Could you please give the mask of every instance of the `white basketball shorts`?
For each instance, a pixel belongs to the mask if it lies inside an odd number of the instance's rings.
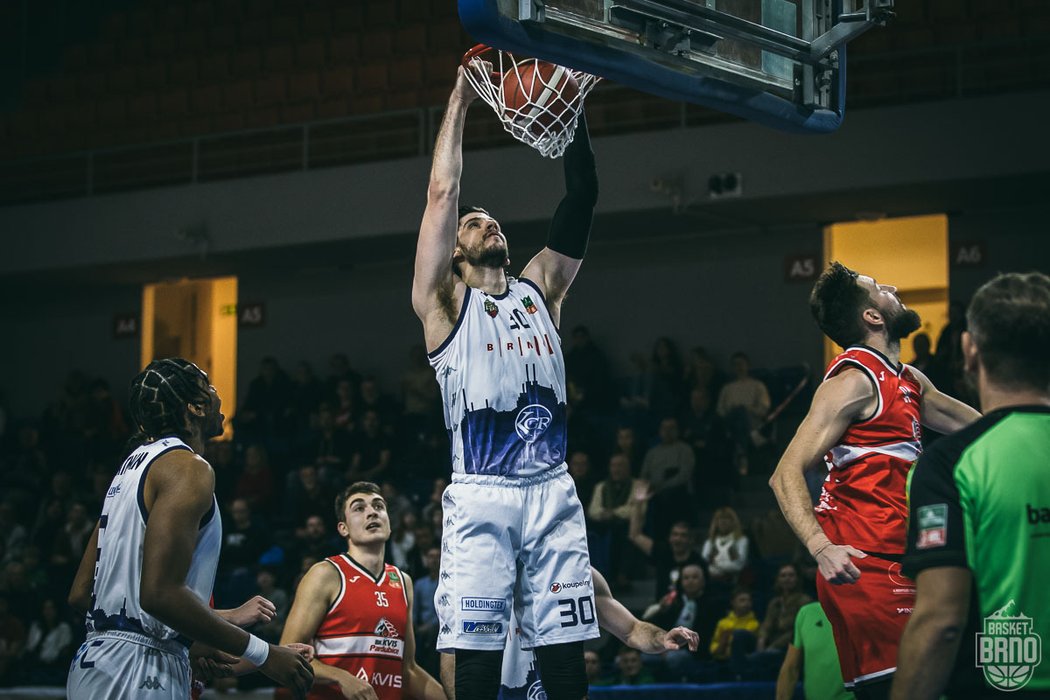
[[[438,651],[469,650],[503,650],[510,624],[520,625],[521,647],[526,649],[599,637],[583,510],[571,478],[563,465],[542,474],[518,479],[486,475],[456,474],[444,493],[441,573],[434,599],[440,622]],[[518,620],[512,622],[512,607]]]
[[[187,700],[190,696],[191,673],[187,648],[175,642],[162,642],[138,633],[107,631],[90,636],[81,646],[73,659],[67,681],[67,695],[70,700],[129,699],[170,700]]]

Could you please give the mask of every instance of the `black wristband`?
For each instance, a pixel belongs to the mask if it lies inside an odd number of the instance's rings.
[[[598,182],[594,156],[590,143],[585,116],[581,112],[573,142],[566,149],[563,159],[566,187],[566,192],[555,213],[549,229],[547,247],[574,259],[582,259],[586,252],[593,216],[593,211],[598,195]]]

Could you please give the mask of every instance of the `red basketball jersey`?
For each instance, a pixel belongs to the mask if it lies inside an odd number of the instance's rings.
[[[343,669],[370,684],[380,700],[400,700],[402,696],[404,655],[408,618],[408,604],[403,575],[397,567],[387,564],[378,580],[346,553],[326,559],[338,570],[341,581],[340,593],[318,630],[315,639],[316,657],[323,662]],[[308,697],[312,699],[339,699],[343,696],[336,685],[316,682]]]
[[[878,392],[878,403],[872,415],[851,425],[825,456],[828,472],[815,514],[825,533],[834,544],[847,544],[873,553],[902,554],[905,550],[907,508],[906,497],[906,479],[911,466],[921,453],[921,386],[908,365],[893,366],[885,356],[870,348],[855,345],[842,353],[830,364],[824,377],[825,381],[847,368],[857,368],[870,378]]]

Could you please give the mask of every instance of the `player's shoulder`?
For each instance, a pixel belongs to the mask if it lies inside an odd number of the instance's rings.
[[[212,483],[214,479],[214,470],[207,460],[184,445],[169,449],[158,455],[150,467],[149,478],[155,482],[160,481],[177,480],[205,484]]]
[[[299,585],[299,590],[312,589],[316,590],[331,587],[339,588],[342,584],[342,576],[337,564],[329,558],[314,563],[307,571]]]

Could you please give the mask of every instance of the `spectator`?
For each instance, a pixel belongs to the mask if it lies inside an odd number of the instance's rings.
[[[442,500],[444,492],[448,485],[448,480],[443,477],[433,479],[431,492],[427,503],[422,508],[421,516],[423,522],[429,522],[435,512],[441,517],[442,509]]]
[[[649,483],[653,497],[653,506],[650,510],[654,535],[661,538],[671,524],[682,513],[689,512],[692,507],[692,485],[695,456],[689,446],[680,439],[677,419],[668,416],[661,421],[659,431],[660,442],[647,451],[641,468],[641,479]]]
[[[657,416],[677,415],[684,405],[684,396],[685,386],[683,365],[680,354],[674,342],[668,336],[656,339],[652,352],[650,368],[652,379],[651,392],[649,398],[649,410]]]
[[[701,548],[701,554],[707,563],[712,594],[728,603],[730,592],[736,587],[740,574],[748,564],[749,548],[749,540],[743,533],[740,521],[735,510],[730,507],[722,507],[714,512],[707,537]]]
[[[55,535],[50,549],[49,562],[58,576],[71,577],[84,552],[88,540],[94,531],[95,521],[88,518],[87,511],[82,503],[74,502],[67,513],[64,525]]]
[[[327,404],[321,406],[318,413],[316,430],[310,434],[303,448],[306,457],[318,466],[325,480],[330,481],[337,475],[341,478],[349,464],[353,451],[353,443],[349,432],[337,426],[335,411]]]
[[[931,349],[932,342],[928,334],[921,332],[914,335],[912,339],[913,348],[915,355],[909,364],[923,373],[929,372],[934,359]]]
[[[659,599],[677,586],[683,567],[693,564],[703,565],[703,559],[694,547],[692,529],[687,521],[679,521],[673,524],[666,540],[655,540],[642,532],[642,525],[648,493],[643,482],[632,496],[632,508],[629,529],[629,538],[636,547],[651,560],[656,570],[655,598]]]
[[[379,413],[372,408],[363,413],[360,427],[353,435],[353,449],[349,467],[344,478],[349,483],[360,481],[369,481],[378,482],[384,479],[390,467],[392,455],[389,438],[382,432]]]
[[[431,546],[424,554],[425,568],[425,575],[414,575],[415,593],[413,612],[417,662],[432,675],[440,674],[438,654],[436,648],[438,629],[438,619],[435,604],[435,593],[439,581],[440,565],[440,548]]]
[[[359,413],[363,415],[369,411],[374,411],[385,433],[389,434],[398,414],[398,408],[395,401],[389,396],[381,391],[378,381],[374,376],[368,376],[363,379],[360,385],[360,409]],[[430,376],[433,380],[433,371]]]
[[[613,385],[611,372],[605,355],[593,342],[589,332],[585,326],[579,325],[573,329],[571,337],[571,347],[565,355],[566,379],[575,386],[577,398],[576,409],[589,414],[604,414],[614,397],[610,395],[610,389]]]
[[[264,567],[259,569],[256,575],[257,594],[270,601],[274,605],[276,612],[273,618],[268,622],[259,624],[254,627],[253,632],[270,643],[278,644],[291,604],[291,599],[287,591],[277,586],[277,575],[272,569]]]
[[[650,404],[650,397],[653,392],[653,378],[649,368],[648,361],[644,354],[637,352],[631,354],[629,360],[631,367],[631,373],[624,378],[620,401],[620,411],[622,419],[632,426],[648,432],[649,428]]]
[[[335,427],[348,433],[352,433],[355,429],[359,411],[360,399],[354,386],[350,381],[345,379],[339,381],[335,386],[335,393],[332,406]]]
[[[704,391],[710,396],[717,396],[724,379],[721,372],[716,366],[706,349],[700,346],[696,346],[690,351],[685,372],[685,378],[688,388],[692,390],[700,389]]]
[[[298,558],[301,562],[307,558],[317,561],[340,553],[343,548],[341,543],[325,526],[324,521],[320,516],[314,515],[307,518],[303,527],[296,530],[296,550]]]
[[[754,648],[756,636],[760,625],[754,613],[752,597],[748,590],[738,589],[732,593],[729,613],[717,623],[710,646],[711,655],[717,661],[729,661],[735,640],[735,646],[740,647],[743,638],[744,648]]]
[[[342,393],[352,402],[357,398],[361,381],[360,374],[353,370],[346,354],[342,353],[336,353],[329,359],[329,375],[326,381],[326,395],[329,400],[338,402],[337,400]],[[340,384],[345,382],[345,389],[340,389]]]
[[[774,587],[775,596],[770,602],[758,634],[756,652],[748,657],[748,676],[754,680],[770,680],[775,679],[794,634],[795,619],[800,608],[811,601],[810,597],[802,592],[800,576],[794,565],[786,564],[779,570]]]
[[[725,420],[735,445],[736,464],[741,475],[748,474],[748,452],[755,447],[761,447],[766,441],[759,431],[771,407],[771,400],[766,386],[758,380],[750,376],[750,364],[748,356],[740,351],[732,355],[732,367],[735,378],[723,387],[718,398],[717,412]]]
[[[22,621],[11,612],[10,605],[10,600],[0,589],[0,686],[12,685],[16,674],[19,670],[18,663],[24,649],[26,638],[26,632]]]
[[[287,526],[303,522],[308,516],[315,515],[322,517],[328,527],[335,527],[331,517],[332,505],[331,490],[322,483],[316,465],[307,463],[300,466],[296,473],[290,476],[291,484],[283,498],[284,502],[284,522]]]
[[[627,584],[626,572],[623,565],[632,507],[631,496],[635,489],[640,487],[641,483],[631,477],[630,462],[625,454],[614,454],[609,461],[609,476],[595,486],[588,508],[588,515],[593,524],[593,547],[591,551],[592,565],[608,574],[608,578],[619,586]]]
[[[413,510],[409,509],[400,510],[396,520],[391,513],[392,532],[388,544],[386,553],[387,559],[397,567],[414,575],[410,554],[415,547],[415,536],[414,532],[417,525],[417,518]]]
[[[236,425],[249,439],[267,442],[276,435],[288,434],[290,426],[287,419],[292,411],[293,391],[292,382],[274,357],[263,357],[260,365],[259,374],[251,380],[243,403],[236,417]]]
[[[424,522],[416,525],[413,534],[415,543],[408,556],[410,575],[419,577],[427,570],[426,557],[426,552],[432,548],[439,545],[441,540],[440,531],[435,532],[433,525]],[[439,511],[438,516],[439,522],[441,517]]]
[[[695,653],[685,649],[672,650],[652,660],[665,666],[669,673],[669,679],[673,682],[681,681],[704,682],[715,680],[715,668],[709,664],[714,631],[724,608],[711,599],[705,592],[705,577],[701,566],[694,564],[682,568],[678,588],[667,593],[645,611],[644,618],[665,629],[681,626],[696,632],[699,638],[699,647]]]
[[[735,479],[731,465],[731,447],[727,442],[725,425],[712,406],[711,394],[706,389],[698,387],[690,391],[689,408],[681,417],[682,438],[692,448],[695,458],[694,485],[712,504],[725,502],[731,493]]]
[[[616,433],[614,453],[625,455],[632,468],[632,471],[642,463],[645,453],[642,447],[637,440],[637,434],[634,428],[629,426],[622,426],[617,429]]]
[[[401,493],[396,483],[390,480],[385,480],[380,483],[382,495],[387,504],[387,509],[389,518],[392,525],[401,521],[403,514],[410,512],[415,515],[415,508],[409,498]],[[414,520],[410,528],[414,526]]]
[[[296,366],[291,378],[290,397],[290,411],[298,432],[305,432],[308,427],[310,416],[314,415],[325,397],[324,387],[315,375],[312,367],[307,361],[299,361]]]
[[[218,567],[220,584],[217,593],[220,608],[233,608],[251,597],[255,585],[254,570],[262,553],[266,550],[269,540],[267,532],[256,518],[248,501],[242,498],[236,498],[229,506],[229,518],[224,523],[223,540]]]
[[[26,643],[24,661],[32,685],[60,685],[64,683],[72,655],[74,638],[71,626],[59,617],[59,608],[53,599],[48,598],[44,600],[41,606],[39,619],[33,621],[30,626]]]
[[[0,503],[0,540],[0,558],[0,564],[5,564],[18,559],[21,555],[23,547],[27,544],[28,537],[26,528],[16,521],[14,509],[9,502],[4,501]]]
[[[590,456],[586,451],[576,450],[571,454],[568,464],[568,471],[575,485],[578,497],[581,503],[590,503],[596,485],[592,469]]]
[[[616,658],[617,673],[613,676],[600,683],[594,683],[594,685],[626,685],[631,686],[650,685],[655,683],[655,679],[649,671],[643,666],[641,654],[638,650],[624,646]]]
[[[434,371],[428,362],[425,349],[422,345],[417,344],[412,346],[409,353],[409,367],[402,376],[401,384],[403,407],[403,420],[406,433],[416,436],[424,432],[427,426],[436,416],[440,415],[441,405],[440,388],[436,380]]]
[[[260,444],[252,444],[245,450],[243,470],[237,482],[234,492],[236,498],[245,500],[254,512],[263,513],[269,511],[275,493],[274,474],[269,462],[269,455],[265,447]]]
[[[584,659],[585,669],[588,685],[600,685],[601,681],[602,668],[601,659],[596,651],[588,649],[584,651]]]

